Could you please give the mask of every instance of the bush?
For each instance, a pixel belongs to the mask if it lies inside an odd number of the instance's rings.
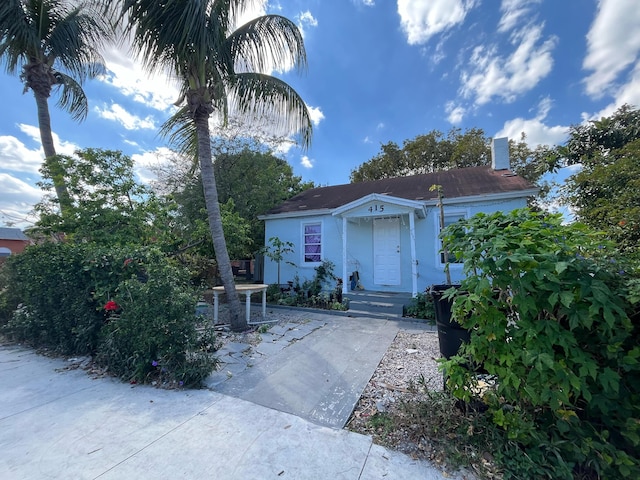
[[[176,265],[157,249],[132,247],[108,248],[85,244],[50,243],[31,247],[7,262],[9,282],[7,297],[22,304],[4,329],[11,339],[26,342],[37,347],[47,347],[64,354],[94,354],[96,361],[121,378],[142,382],[157,381],[170,385],[195,386],[214,369],[216,361],[212,355],[215,345],[213,332],[203,326],[199,330],[195,309],[197,295],[188,282],[188,271]]]
[[[84,262],[87,255],[87,247],[64,244],[47,243],[42,245],[28,247],[23,253],[9,258],[5,264],[8,286],[7,297],[12,306],[22,305],[4,327],[4,331],[10,339],[27,342],[35,347],[48,348],[63,354],[88,354],[95,351],[99,331],[104,321],[102,313],[96,309],[96,304],[92,294],[90,273],[84,268]]]
[[[145,382],[152,380],[189,386],[197,385],[215,368],[215,361],[211,355],[215,348],[214,333],[210,328],[199,333],[196,329],[195,296],[188,283],[184,272],[169,263],[158,253],[147,256],[144,266],[144,281],[140,281],[137,275],[120,282],[113,298],[119,309],[111,314],[106,325],[102,330],[96,358],[97,362],[108,367],[110,371],[124,379]]]
[[[428,320],[430,324],[435,324],[435,310],[433,298],[429,293],[418,293],[416,297],[412,298],[409,304],[404,307],[404,316]]]
[[[473,400],[477,380],[466,367],[470,361],[482,365],[495,382],[494,387],[484,392],[481,398],[488,408],[487,415],[505,445],[516,446],[523,454],[500,455],[498,459],[508,465],[506,478],[526,478],[534,471],[536,478],[640,478],[640,347],[637,343],[640,323],[637,290],[638,279],[630,275],[628,262],[616,257],[612,246],[580,224],[562,225],[560,215],[545,216],[525,209],[506,214],[478,215],[466,221],[447,227],[443,238],[450,251],[463,260],[467,276],[460,289],[468,293],[455,299],[453,311],[456,319],[472,331],[470,344],[463,347],[461,356],[444,363],[448,376],[448,386],[454,395],[466,401]]]

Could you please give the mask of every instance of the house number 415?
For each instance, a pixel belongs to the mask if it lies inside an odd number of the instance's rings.
[[[384,212],[384,208],[385,208],[384,204],[373,204],[375,205],[371,205],[368,209],[368,211],[372,213],[375,212]]]

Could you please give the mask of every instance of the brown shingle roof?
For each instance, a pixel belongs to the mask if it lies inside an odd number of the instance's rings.
[[[428,190],[433,184],[441,185],[445,198],[453,198],[524,191],[536,188],[527,181],[507,170],[496,171],[487,166],[481,166],[402,177],[316,188],[305,191],[297,195],[268,211],[267,215],[322,209],[333,209],[341,206],[373,193],[384,194],[405,199],[422,201],[435,200],[438,192]]]

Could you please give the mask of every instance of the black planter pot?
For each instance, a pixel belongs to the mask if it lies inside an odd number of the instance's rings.
[[[448,359],[457,354],[462,343],[469,343],[471,332],[452,319],[452,300],[443,298],[444,292],[450,288],[460,288],[460,285],[433,285],[429,290],[434,302],[435,312],[440,352],[443,357]]]

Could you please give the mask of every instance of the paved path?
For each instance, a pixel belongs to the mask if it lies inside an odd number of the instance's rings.
[[[399,330],[398,322],[369,318],[354,318],[326,315],[320,315],[306,324],[291,324],[287,327],[274,326],[267,334],[262,335],[262,341],[254,351],[245,351],[243,355],[230,357],[239,363],[225,365],[206,383],[213,390],[287,413],[291,413],[320,425],[341,428],[345,426],[360,396],[383,356]],[[268,353],[263,361],[261,351]],[[221,355],[224,362],[229,356]]]
[[[69,362],[43,357],[21,347],[0,346],[0,478],[15,480],[68,479],[134,479],[138,480],[189,479],[275,479],[387,480],[400,479],[440,480],[448,477],[429,464],[372,444],[370,437],[318,425],[296,416],[208,390],[169,391],[143,386],[132,386],[109,378],[91,379],[84,370],[68,370]]]

